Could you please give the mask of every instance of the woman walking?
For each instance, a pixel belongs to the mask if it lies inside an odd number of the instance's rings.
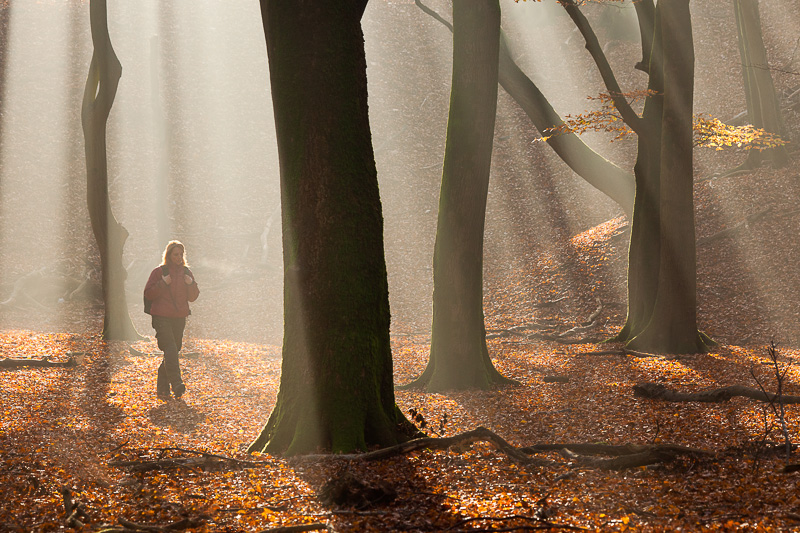
[[[199,295],[199,289],[192,273],[186,264],[185,247],[181,242],[174,240],[168,243],[164,252],[162,264],[152,271],[144,291],[145,311],[152,316],[152,326],[155,330],[159,349],[163,351],[163,360],[158,369],[157,382],[157,396],[165,400],[170,398],[170,388],[176,399],[181,398],[186,389],[182,379],[178,354],[180,350],[187,317],[190,313],[189,303],[195,301]]]

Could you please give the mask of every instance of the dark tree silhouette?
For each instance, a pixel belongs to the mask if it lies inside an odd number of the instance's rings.
[[[280,166],[284,260],[284,340],[280,389],[274,410],[258,438],[250,446],[249,451],[294,454],[323,450],[345,452],[395,444],[408,439],[414,430],[395,405],[389,331],[390,320],[387,276],[384,257],[382,213],[368,117],[366,63],[360,19],[368,1],[326,2],[260,0],[266,39]]]
[[[92,40],[94,49],[85,87],[82,109],[82,123],[85,141],[87,181],[87,202],[91,223],[101,258],[103,299],[105,306],[103,338],[111,340],[137,340],[141,338],[131,322],[124,289],[126,274],[122,261],[123,247],[129,233],[116,219],[112,211],[109,197],[106,134],[107,121],[112,107],[121,75],[122,67],[113,49],[108,31],[106,0],[95,0],[90,3],[90,17]]]
[[[450,105],[433,264],[433,316],[431,349],[429,363],[422,375],[408,386],[423,388],[431,392],[455,389],[488,388],[496,384],[509,383],[493,366],[487,348],[483,309],[483,238],[497,100],[500,9],[498,0],[474,0],[470,2],[455,2],[453,6],[453,66]]]

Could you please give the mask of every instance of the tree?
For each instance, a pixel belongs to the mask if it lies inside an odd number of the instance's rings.
[[[433,315],[431,348],[429,362],[423,374],[408,386],[424,388],[430,392],[455,389],[488,388],[496,384],[509,383],[493,366],[487,348],[483,309],[483,238],[497,101],[500,10],[498,0],[474,0],[470,2],[455,2],[453,6],[453,66],[451,95],[433,264]]]
[[[661,70],[663,83],[663,105],[661,125],[661,142],[659,204],[659,263],[656,294],[650,319],[645,327],[628,343],[631,348],[650,351],[674,353],[693,353],[706,351],[710,340],[698,331],[696,306],[696,244],[693,196],[693,120],[694,54],[689,0],[660,0],[656,6],[656,28],[662,43],[652,53],[660,56],[658,61],[651,61],[650,70]]]
[[[632,175],[611,162],[593,150],[582,141],[578,135],[571,133],[546,136],[546,142],[571,169],[582,178],[618,204],[628,216],[632,215],[634,192],[634,180]],[[511,54],[506,37],[501,30],[498,63],[498,83],[517,103],[530,119],[536,129],[544,134],[547,130],[557,128],[564,123],[547,98],[515,62]],[[452,25],[437,13],[423,4],[420,0],[414,0],[418,7],[452,31]]]
[[[10,2],[6,3],[0,3],[0,116],[2,116],[3,107],[5,99],[6,59],[9,42],[8,37],[10,33],[11,7]],[[2,120],[0,120],[0,141],[2,141]]]
[[[390,320],[387,276],[384,257],[382,214],[369,125],[365,52],[360,20],[368,1],[326,2],[260,0],[267,47],[280,167],[284,260],[284,333],[281,381],[277,402],[269,419],[249,450],[293,455],[318,450],[345,452],[395,444],[408,439],[414,429],[395,406],[389,331]]]
[[[625,325],[614,339],[628,343],[630,347],[647,351],[681,353],[705,351],[714,342],[696,329],[696,255],[693,196],[693,119],[694,54],[688,0],[662,0],[651,10],[649,0],[636,9],[640,22],[653,12],[652,44],[643,44],[643,53],[650,52],[647,65],[638,67],[649,74],[648,89],[642,116],[636,114],[619,85],[596,36],[574,0],[564,0],[562,4],[584,37],[587,49],[593,57],[609,93],[609,97],[622,119],[638,136],[637,159],[634,169],[636,184],[629,256],[628,287],[628,313]],[[641,32],[643,36],[650,34],[650,23]]]
[[[733,3],[736,19],[746,101],[749,121],[756,127],[781,136],[785,135],[785,129],[782,119],[779,105],[768,63],[761,28],[758,0],[734,0]],[[777,168],[788,165],[789,157],[785,145],[779,145],[763,150],[750,150],[746,161],[743,166],[747,168],[756,168],[764,161],[771,161]]]
[[[142,338],[135,329],[130,319],[124,287],[126,272],[122,262],[123,247],[129,233],[116,219],[112,211],[109,197],[106,134],[107,122],[121,76],[121,65],[113,49],[108,31],[106,0],[96,0],[90,3],[90,17],[92,40],[94,49],[85,86],[82,109],[82,121],[85,143],[87,182],[87,201],[91,224],[101,258],[103,299],[105,304],[103,338],[109,340],[138,340]]]

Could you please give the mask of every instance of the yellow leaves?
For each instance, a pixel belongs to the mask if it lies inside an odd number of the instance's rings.
[[[701,114],[694,117],[693,127],[695,144],[701,147],[709,147],[719,150],[735,147],[747,150],[752,149],[763,150],[788,144],[779,135],[751,125],[737,126],[727,125],[717,118]],[[613,135],[612,142],[627,138],[634,132],[622,119],[614,104],[612,94],[602,93],[595,97],[587,97],[591,101],[599,102],[599,109],[575,115],[567,114],[563,123],[542,132],[542,137],[534,140],[534,142],[542,142],[559,135],[570,134],[580,135],[589,132],[607,132]],[[633,91],[620,95],[631,103],[640,102],[655,92],[651,91]]]
[[[717,150],[735,146],[747,150],[752,149],[763,150],[785,145],[785,141],[778,135],[750,125],[738,126],[727,125],[717,118],[703,115],[697,115],[694,123],[695,141],[698,146],[711,147]]]

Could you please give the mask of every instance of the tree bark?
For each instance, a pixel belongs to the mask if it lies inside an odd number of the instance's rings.
[[[85,87],[82,109],[82,124],[84,133],[87,174],[87,203],[93,232],[99,249],[101,260],[103,298],[105,306],[102,337],[107,340],[138,340],[142,338],[135,329],[131,321],[127,304],[124,285],[126,274],[122,261],[123,247],[129,233],[116,219],[112,211],[108,191],[108,176],[106,134],[107,122],[121,76],[122,67],[114,52],[108,31],[106,0],[93,0],[90,5],[90,18],[92,38],[94,49]]]
[[[474,0],[470,2],[455,2],[453,6],[453,68],[450,106],[433,264],[434,277],[432,339],[429,363],[422,375],[408,386],[432,391],[482,389],[509,382],[493,367],[487,348],[483,309],[483,238],[497,101],[500,10],[498,0]]]
[[[664,94],[661,135],[660,179],[660,261],[657,293],[651,317],[645,329],[627,344],[631,349],[664,353],[694,353],[707,351],[703,336],[697,331],[696,294],[696,244],[693,197],[693,122],[694,54],[689,0],[659,0],[657,7],[657,21],[662,41],[662,59]]]
[[[649,52],[647,71],[649,75],[648,84],[649,94],[645,100],[637,146],[637,158],[634,169],[636,187],[628,259],[628,311],[625,324],[620,332],[613,340],[628,342],[642,331],[650,320],[655,302],[660,264],[660,189],[661,133],[662,124],[664,83],[662,61],[663,56],[661,31],[652,12],[653,18],[649,23],[654,29],[650,34],[653,40],[646,48]],[[642,42],[643,53],[646,45]],[[637,10],[641,9],[637,3]]]
[[[367,0],[346,2],[312,2],[305,0],[260,0],[267,47],[280,167],[284,260],[284,340],[280,389],[274,410],[258,438],[250,445],[249,450],[292,455],[315,451],[350,452],[374,446],[394,445],[407,439],[414,429],[395,405],[389,331],[390,321],[387,278],[383,246],[383,221],[368,117],[366,63],[360,20]]]
[[[758,0],[734,0],[733,4],[736,17],[743,78],[749,120],[755,127],[763,129],[768,132],[784,136],[785,130],[775,89],[768,62],[762,35]],[[785,167],[790,160],[785,146],[778,146],[761,150],[750,150],[744,166],[748,168],[755,168],[765,161],[771,161],[775,167]]]

